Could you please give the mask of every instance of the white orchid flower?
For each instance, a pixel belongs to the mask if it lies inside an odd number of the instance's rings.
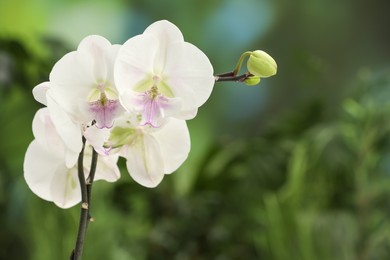
[[[126,165],[131,177],[138,183],[148,188],[156,187],[162,180],[165,174],[169,174],[175,171],[187,158],[190,150],[190,138],[188,129],[185,121],[173,118],[171,118],[162,126],[156,129],[149,125],[139,126],[140,117],[129,114],[116,121],[115,125],[111,132],[110,142],[113,147],[119,147],[119,154],[127,160]]]
[[[195,46],[184,41],[182,33],[175,25],[167,21],[163,20],[154,23],[147,28],[142,35],[135,36],[126,42],[119,51],[114,70],[115,80],[122,105],[129,111],[141,113],[143,120],[141,124],[148,124],[158,128],[168,116],[186,120],[195,117],[197,110],[210,96],[215,80],[213,74],[213,68],[207,56]]]
[[[38,110],[33,120],[33,131],[35,139],[31,143],[28,148],[25,156],[24,165],[24,176],[27,183],[31,190],[38,196],[45,200],[52,201],[58,206],[62,208],[68,208],[73,206],[81,201],[81,194],[78,176],[77,163],[78,154],[69,150],[59,135],[55,126],[48,108],[43,108]],[[118,156],[100,156],[98,160],[95,176],[95,180],[105,180],[109,182],[115,181],[121,176],[117,164]],[[91,147],[87,145],[84,155],[84,172],[86,179],[89,173],[92,156]]]
[[[93,35],[84,38],[79,45],[78,49],[67,54],[58,61],[54,66],[50,74],[49,82],[45,82],[40,84],[34,88],[33,93],[36,100],[43,104],[48,106],[54,123],[61,137],[72,151],[76,152],[81,150],[81,136],[83,131],[94,122],[95,126],[100,129],[112,127],[114,120],[123,110],[118,99],[118,94],[115,85],[113,75],[113,68],[115,59],[120,45],[111,45],[111,42],[100,36]],[[98,151],[100,147],[96,147]]]

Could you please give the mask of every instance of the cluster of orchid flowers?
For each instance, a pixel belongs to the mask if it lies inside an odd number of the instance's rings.
[[[37,195],[45,200],[52,201],[61,208],[69,208],[81,202],[80,186],[78,173],[81,167],[88,183],[88,174],[91,170],[94,153],[99,153],[94,180],[102,180],[113,182],[119,179],[120,173],[117,164],[119,156],[125,158],[128,172],[135,181],[146,187],[156,187],[162,180],[164,175],[174,172],[186,159],[190,150],[190,138],[186,121],[195,117],[198,109],[209,98],[215,82],[231,79],[244,82],[250,85],[257,84],[261,78],[276,74],[276,63],[269,55],[261,51],[244,53],[234,72],[214,76],[212,66],[206,55],[194,45],[184,41],[182,34],[176,26],[167,21],[158,21],[149,26],[142,34],[131,38],[122,45],[111,44],[107,39],[95,35],[84,38],[76,50],[65,55],[54,66],[50,74],[49,81],[37,85],[33,90],[34,99],[46,106],[37,111],[33,121],[33,133],[35,138],[28,147],[24,163],[24,177],[30,189]],[[248,56],[248,73],[241,76],[236,76],[241,67],[242,59]],[[83,160],[79,160],[80,152],[83,152]]]

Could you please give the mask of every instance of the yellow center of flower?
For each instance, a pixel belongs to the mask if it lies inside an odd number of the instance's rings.
[[[93,102],[98,101],[103,105],[107,104],[108,100],[116,100],[118,99],[118,95],[115,89],[112,88],[109,83],[105,82],[100,82],[91,90],[87,98],[88,103],[89,102]]]
[[[106,92],[101,92],[100,95],[99,103],[100,102],[102,106],[104,106],[108,103],[108,99],[105,93]]]
[[[148,93],[152,99],[156,98],[158,96],[159,92],[157,87],[156,86],[152,86],[152,87],[148,92]]]
[[[157,75],[149,75],[144,79],[137,83],[137,84],[134,89],[135,91],[140,92],[146,92],[152,97],[150,98],[155,98],[158,94],[162,94],[163,96],[171,98],[174,97],[174,92],[173,94],[171,87],[165,82],[167,82],[167,78]]]

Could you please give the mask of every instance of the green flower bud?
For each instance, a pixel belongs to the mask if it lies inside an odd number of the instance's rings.
[[[275,61],[270,55],[265,52],[260,50],[257,50],[252,52],[248,60],[247,65],[248,71],[253,75],[265,78],[268,77],[275,75],[277,71],[277,65]]]
[[[252,76],[248,77],[248,78],[244,80],[244,83],[249,86],[253,86],[259,84],[260,82],[260,77],[258,76]]]

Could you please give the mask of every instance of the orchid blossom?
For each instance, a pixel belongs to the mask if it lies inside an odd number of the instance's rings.
[[[83,39],[79,45],[77,50],[67,54],[58,61],[54,66],[50,74],[50,80],[40,84],[33,89],[33,93],[36,100],[49,108],[54,124],[58,130],[61,137],[72,151],[76,152],[81,150],[81,134],[93,123],[99,129],[112,127],[115,118],[124,111],[119,102],[118,96],[113,77],[113,65],[120,45],[113,45],[107,40],[100,36],[92,35]],[[103,132],[98,134],[107,135]],[[96,147],[98,151],[101,147]]]
[[[186,159],[190,150],[190,138],[188,129],[185,121],[177,119],[171,118],[160,128],[154,128],[149,125],[138,125],[142,121],[141,117],[130,114],[126,114],[120,119],[118,119],[111,133],[110,140],[112,147],[117,148],[120,155],[127,160],[126,165],[131,177],[140,184],[146,187],[156,187],[162,180],[165,174],[169,174],[175,171]]]
[[[48,108],[43,108],[38,110],[33,120],[33,131],[35,139],[31,143],[28,148],[25,156],[24,165],[24,176],[27,183],[31,190],[37,195],[43,199],[54,202],[58,206],[62,208],[68,208],[73,206],[81,201],[80,185],[78,180],[77,163],[78,154],[75,154],[68,150],[63,141],[59,135],[53,122]],[[114,182],[120,177],[120,173],[116,164],[118,159],[117,155],[101,157],[98,162],[95,180],[105,180],[109,182]],[[84,170],[86,179],[90,170],[91,153],[91,149],[86,149],[84,164]],[[66,163],[65,158],[66,153],[71,159]]]
[[[179,29],[170,22],[164,20],[153,23],[142,34],[131,38],[120,48],[114,69],[115,81],[122,105],[129,111],[141,113],[143,120],[140,125],[148,124],[154,127],[160,126],[168,116],[186,120],[194,118],[197,113],[197,109],[208,99],[212,91],[215,80],[211,63],[205,54],[195,46],[183,40],[183,36]]]

